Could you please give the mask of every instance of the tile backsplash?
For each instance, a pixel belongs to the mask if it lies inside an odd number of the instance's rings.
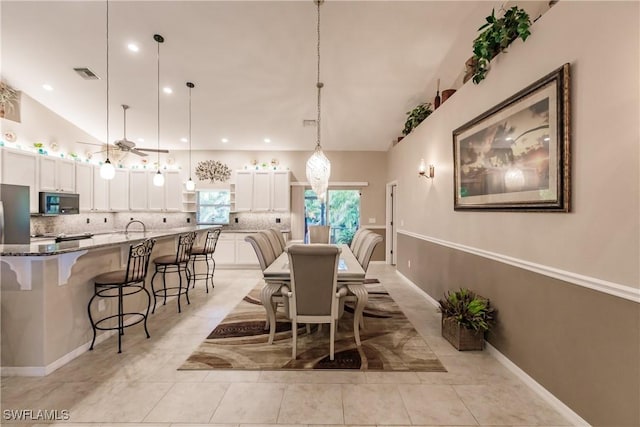
[[[83,213],[76,215],[64,215],[49,217],[31,217],[31,224],[30,231],[32,235],[53,234],[63,233],[68,234],[75,234],[87,232],[97,233],[118,230],[123,230],[128,222],[133,219],[142,221],[148,230],[180,227],[196,224],[195,213],[169,212],[105,212],[103,213]],[[230,223],[223,228],[233,230],[257,230],[275,227],[284,230],[290,230],[290,213],[252,213],[247,212],[230,214]],[[130,227],[140,227],[138,224]]]

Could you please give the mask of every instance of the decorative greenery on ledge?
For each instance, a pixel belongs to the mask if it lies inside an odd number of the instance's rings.
[[[525,42],[530,33],[531,22],[529,16],[525,10],[515,6],[506,11],[503,17],[497,19],[493,8],[491,15],[486,18],[486,23],[477,30],[480,31],[484,30],[473,42],[473,55],[472,60],[474,69],[473,77],[473,81],[476,85],[485,78],[489,68],[489,63],[495,56],[504,51],[515,39],[520,38]]]
[[[431,107],[431,103],[424,103],[420,104],[412,110],[406,113],[408,117],[405,123],[405,126],[402,132],[404,136],[407,135],[416,127],[429,116],[432,112]]]

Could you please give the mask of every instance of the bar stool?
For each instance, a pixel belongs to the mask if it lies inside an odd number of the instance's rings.
[[[212,289],[214,288],[213,278],[215,270],[215,261],[213,257],[221,230],[221,229],[208,230],[203,247],[195,247],[190,251],[191,270],[189,280],[193,280],[193,288],[195,288],[195,281],[204,278],[205,282],[206,290],[208,294],[208,283],[211,279]],[[196,273],[195,266],[196,261],[205,261],[207,268],[207,273]],[[213,267],[210,268],[209,260],[213,263]]]
[[[93,337],[90,348],[92,351],[96,338],[97,330],[118,330],[118,353],[121,353],[121,337],[124,333],[124,328],[143,322],[146,335],[148,339],[150,336],[147,327],[147,318],[149,313],[151,298],[149,293],[145,286],[145,282],[151,253],[156,240],[148,239],[140,243],[130,246],[128,262],[126,270],[113,271],[99,275],[94,278],[94,294],[88,302],[88,315],[93,331]],[[107,298],[118,298],[118,313],[96,321],[95,322],[91,313],[91,304],[96,297]],[[138,312],[124,312],[123,298],[143,291],[147,297],[146,311],[144,313]],[[117,317],[117,326],[99,326],[104,322]],[[133,322],[124,324],[125,316],[134,316],[140,317]]]
[[[163,305],[166,305],[167,296],[177,296],[178,313],[181,313],[181,307],[180,298],[183,293],[186,297],[187,303],[190,304],[188,295],[189,285],[189,273],[188,266],[189,256],[196,236],[196,232],[190,232],[179,236],[177,250],[175,255],[167,255],[158,257],[153,260],[156,268],[151,280],[151,285],[153,294],[154,302],[152,313],[155,313],[156,303],[156,296],[163,296]],[[178,273],[179,285],[171,287],[166,287],[166,273]],[[154,285],[155,278],[158,273],[162,273],[163,288],[156,291]],[[188,283],[185,287],[182,286],[182,272],[184,272]],[[170,290],[177,290],[177,293],[169,293]]]

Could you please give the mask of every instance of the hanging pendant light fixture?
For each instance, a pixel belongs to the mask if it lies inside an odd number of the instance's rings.
[[[109,181],[115,177],[115,169],[109,158],[109,3],[107,0],[106,5],[106,144],[107,142],[106,159],[100,168],[100,177]]]
[[[329,160],[325,155],[321,146],[321,91],[323,84],[320,80],[320,7],[324,0],[314,0],[317,6],[317,80],[316,84],[317,90],[317,119],[316,123],[317,129],[317,137],[316,146],[313,154],[308,160],[306,164],[306,176],[313,190],[316,194],[321,203],[325,203],[331,169],[331,165]]]
[[[192,151],[191,147],[192,131],[192,120],[191,105],[192,107],[191,90],[196,86],[191,82],[187,82],[186,85],[189,89],[189,136],[188,134],[189,142],[189,178],[185,185],[187,191],[195,191],[195,183],[191,177],[191,155]]]
[[[160,34],[155,34],[153,37],[157,44],[157,142],[158,146],[157,163],[157,173],[154,175],[153,182],[154,185],[160,187],[164,185],[165,180],[160,170],[160,44],[164,42],[164,38]]]

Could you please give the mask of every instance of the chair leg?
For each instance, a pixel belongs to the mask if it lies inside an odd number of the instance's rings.
[[[123,334],[124,327],[123,322],[123,291],[122,286],[118,286],[118,353],[121,353],[121,338]]]
[[[306,325],[306,331],[309,336],[311,333],[311,326],[308,322]]]
[[[146,335],[149,340],[150,336],[149,332],[147,328],[147,321],[149,313],[149,311],[151,303],[151,297],[148,290],[144,287],[143,286],[142,289],[146,295],[148,299],[148,303],[146,311],[144,318],[144,327]],[[144,282],[141,284],[144,286]]]
[[[333,361],[334,359],[334,350],[335,326],[335,322],[332,320],[330,324],[330,360]]]
[[[297,323],[294,319],[292,322],[292,359],[296,360],[297,356]]]
[[[181,306],[180,299],[181,301],[182,283],[182,277],[179,265],[178,266],[178,272],[179,284],[177,297],[178,313],[181,313]],[[166,298],[166,288],[165,290],[165,300]]]
[[[166,305],[167,297],[166,277],[166,265],[163,269],[162,273],[163,283],[164,296],[163,301],[163,305]],[[178,298],[178,302],[179,304],[179,300]]]
[[[88,305],[88,315],[93,332],[93,336],[91,344],[89,350],[93,350],[96,338],[96,329],[91,312],[91,305],[93,301],[97,296],[97,294],[94,294],[90,299]]]
[[[158,272],[157,266],[156,269],[153,275],[150,283],[151,283],[152,292],[153,296],[153,307],[152,314],[156,313],[155,312],[156,306],[156,292],[154,286],[154,280]]]
[[[210,270],[209,260],[208,255],[205,255],[205,261],[207,269],[206,275],[205,278],[206,293],[208,293],[208,285]]]
[[[212,291],[214,288],[214,278],[216,263],[215,265],[215,260],[213,257],[213,253],[211,256],[212,265],[211,278],[211,283]]]
[[[188,282],[190,278],[190,273],[188,272],[188,268],[189,267],[185,268],[185,274],[187,277],[187,285],[185,293],[186,299],[188,304],[190,305],[189,292],[189,286]],[[180,275],[180,270],[179,273]],[[195,278],[194,281],[195,283]]]
[[[190,258],[192,266],[192,273],[191,277],[193,277],[193,282],[192,289],[196,288],[195,287],[196,277],[195,263],[196,263],[197,256],[192,256],[192,258]],[[188,263],[187,264],[188,266]]]

